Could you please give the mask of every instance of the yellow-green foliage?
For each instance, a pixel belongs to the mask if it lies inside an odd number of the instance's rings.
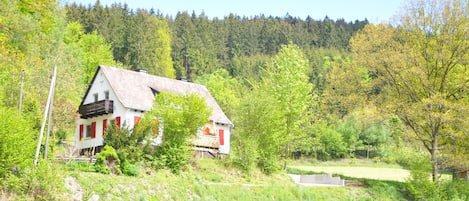
[[[21,117],[16,110],[7,109],[3,107],[0,107],[0,119],[3,121],[0,124],[0,188],[15,189],[20,190],[25,187],[24,178],[28,173],[32,167],[33,163],[32,159],[33,159],[35,144],[36,143],[34,135],[37,134],[32,128],[32,124]]]
[[[169,168],[174,172],[178,172],[186,166],[191,152],[188,142],[192,137],[196,135],[198,129],[207,123],[212,111],[206,104],[204,99],[195,94],[191,94],[184,96],[166,93],[160,93],[155,98],[154,108],[150,113],[156,117],[158,117],[163,128],[163,141],[161,146],[156,153],[157,158],[164,167]]]
[[[102,151],[97,155],[95,165],[94,165],[97,172],[108,174],[112,173],[113,174],[121,174],[122,172],[120,168],[120,160],[114,148],[111,147],[106,145]]]

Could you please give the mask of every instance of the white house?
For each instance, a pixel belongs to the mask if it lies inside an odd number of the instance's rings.
[[[209,154],[213,156],[220,154],[229,154],[230,150],[230,136],[233,123],[229,120],[205,86],[198,84],[151,75],[141,71],[139,72],[100,65],[97,70],[91,82],[79,107],[80,118],[76,120],[76,147],[82,151],[94,149],[99,152],[103,145],[103,136],[107,127],[109,126],[111,122],[121,126],[126,126],[131,130],[144,113],[152,108],[155,95],[161,92],[165,92],[183,95],[190,94],[196,94],[204,98],[208,106],[212,108],[212,113],[210,117],[207,121],[207,125],[198,132],[197,137],[192,140],[195,150],[200,154]]]

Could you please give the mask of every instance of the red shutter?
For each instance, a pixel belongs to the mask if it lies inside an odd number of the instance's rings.
[[[134,116],[134,126],[137,125],[140,119],[140,117],[138,116]]]
[[[96,138],[96,122],[92,122],[91,127],[91,138]]]
[[[116,117],[115,120],[117,127],[117,128],[121,128],[120,127],[121,123],[120,125],[121,118],[120,117]]]
[[[223,129],[219,129],[219,139],[220,145],[224,145],[224,130]]]
[[[84,126],[82,123],[79,127],[79,140],[82,140],[83,138],[84,130]]]
[[[157,119],[154,119],[154,125],[155,125],[157,126],[153,126],[157,128],[152,128],[152,132],[153,136],[158,136],[159,132],[159,119],[155,118]]]
[[[104,119],[103,122],[102,131],[102,135],[105,136],[107,127],[107,119]]]

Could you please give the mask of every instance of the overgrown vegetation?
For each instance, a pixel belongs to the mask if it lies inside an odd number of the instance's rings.
[[[178,173],[185,168],[192,153],[189,140],[196,136],[198,130],[207,123],[212,111],[206,104],[204,99],[195,94],[189,94],[184,96],[166,93],[162,92],[155,97],[154,109],[149,113],[157,118],[159,123],[163,129],[162,143],[161,146],[155,147],[154,158],[161,166],[156,168],[168,168],[174,173]]]
[[[159,169],[169,168],[173,173],[178,173],[182,170],[185,169],[192,154],[190,144],[190,140],[195,137],[201,126],[205,125],[211,114],[211,110],[207,107],[204,99],[195,94],[179,95],[162,92],[155,97],[155,102],[152,111],[146,113],[144,117],[140,119],[133,129],[129,129],[125,124],[121,128],[113,125],[106,131],[106,135],[104,139],[105,149],[97,157],[96,167],[98,172],[110,173],[103,164],[104,161],[109,161],[109,155],[120,164],[120,170],[127,175],[137,175],[137,163],[144,163]],[[155,141],[158,136],[162,139],[162,143],[156,146]],[[105,150],[113,151],[115,147],[116,157],[112,153],[107,153]]]

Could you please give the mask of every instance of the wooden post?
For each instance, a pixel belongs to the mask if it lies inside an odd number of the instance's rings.
[[[52,99],[52,94],[54,89],[56,78],[56,66],[54,66],[53,74],[50,87],[49,93],[47,101],[46,106],[43,117],[38,141],[35,155],[34,164],[35,165],[37,165],[40,151],[41,146],[43,137],[45,124],[47,116],[49,109],[50,103]]]
[[[48,156],[49,140],[51,130],[52,120],[53,102],[54,98],[55,90],[52,90],[52,94],[51,99],[48,117],[48,125],[46,137],[45,146],[44,155],[44,159],[47,159]],[[53,88],[55,88],[55,81],[54,84]]]

